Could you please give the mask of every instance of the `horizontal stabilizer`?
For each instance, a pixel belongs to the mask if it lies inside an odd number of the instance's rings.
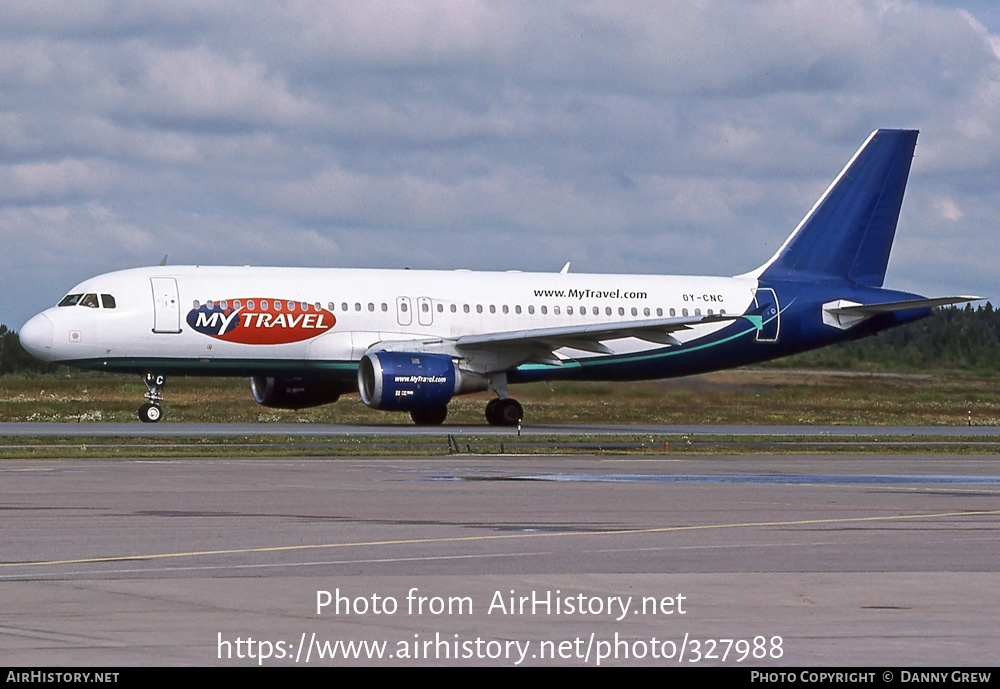
[[[981,297],[965,295],[961,296],[918,299],[878,303],[874,304],[861,304],[844,300],[840,300],[823,305],[823,319],[825,324],[842,329],[849,328],[874,315],[891,313],[944,306],[980,300]]]
[[[875,304],[854,304],[846,303],[842,306],[824,307],[828,312],[836,314],[854,314],[873,315],[883,313],[891,313],[916,309],[936,307],[981,300],[980,296],[967,296],[946,297],[887,302]]]

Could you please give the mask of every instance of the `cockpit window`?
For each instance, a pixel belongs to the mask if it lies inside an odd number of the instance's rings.
[[[111,294],[101,294],[99,299],[98,294],[89,293],[87,294],[74,294],[66,295],[58,304],[59,307],[70,306],[82,306],[92,308],[105,308],[112,309],[116,308],[116,300]]]

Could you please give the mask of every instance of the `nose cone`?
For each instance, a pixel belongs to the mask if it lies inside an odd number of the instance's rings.
[[[53,325],[50,319],[43,314],[38,314],[30,319],[21,329],[19,333],[19,340],[24,349],[37,358],[48,361],[52,355]]]

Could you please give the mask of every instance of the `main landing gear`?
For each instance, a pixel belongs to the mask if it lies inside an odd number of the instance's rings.
[[[486,421],[492,426],[518,426],[523,419],[524,413],[522,405],[516,400],[508,396],[507,388],[507,377],[505,372],[491,374],[489,378],[489,387],[499,396],[487,404],[485,411]]]
[[[448,412],[447,405],[442,405],[433,407],[424,407],[411,410],[410,415],[414,424],[422,426],[441,425],[445,420]]]
[[[508,398],[502,399],[498,398],[490,401],[486,406],[485,415],[487,422],[492,426],[515,426],[519,425],[523,418],[524,413],[522,405],[516,400],[512,398]]]
[[[144,382],[147,388],[147,392],[144,396],[149,401],[138,408],[138,416],[141,421],[145,423],[154,423],[159,421],[162,417],[162,411],[160,407],[162,400],[162,390],[165,384],[165,376],[151,373],[147,373],[144,377]]]

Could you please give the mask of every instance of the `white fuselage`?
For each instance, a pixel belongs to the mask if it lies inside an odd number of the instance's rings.
[[[133,269],[106,274],[82,282],[71,290],[70,295],[112,295],[115,308],[76,305],[52,307],[25,326],[33,354],[51,361],[92,362],[134,359],[180,359],[201,361],[210,374],[213,361],[251,361],[356,362],[372,347],[385,342],[455,338],[465,335],[718,314],[741,314],[754,302],[755,278],[688,277],[551,273],[175,266]],[[606,342],[615,354],[650,349],[650,342],[629,337]],[[719,322],[675,334],[680,342],[712,332],[726,325]],[[593,358],[607,354],[564,347],[554,353],[561,359]],[[35,334],[44,326],[39,318],[51,323],[51,336]],[[219,335],[226,327],[241,329],[241,334]]]

